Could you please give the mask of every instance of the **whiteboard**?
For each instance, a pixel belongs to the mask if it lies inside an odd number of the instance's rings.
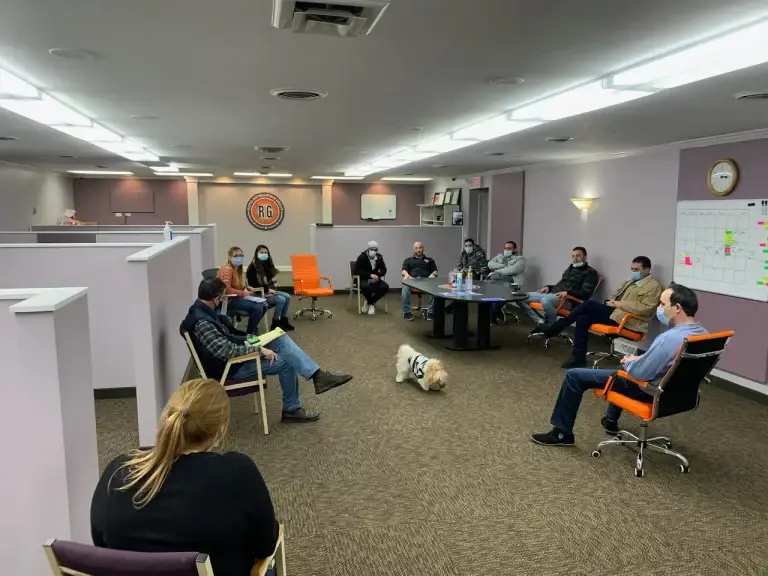
[[[377,220],[396,219],[396,202],[397,198],[395,195],[379,194],[361,194],[361,219],[373,219]]]
[[[678,201],[675,248],[674,281],[694,289],[768,302],[768,200],[711,200],[707,201]]]

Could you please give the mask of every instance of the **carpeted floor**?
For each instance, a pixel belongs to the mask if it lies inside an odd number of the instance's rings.
[[[345,311],[346,298],[334,297],[328,305],[335,311],[333,319],[297,320],[296,341],[326,369],[352,372],[356,378],[345,387],[315,398],[308,383],[302,386],[306,406],[321,409],[323,418],[315,424],[286,426],[279,423],[280,397],[277,385],[267,390],[271,434],[263,437],[249,397],[232,401],[232,426],[224,449],[249,453],[264,474],[286,531],[288,572],[293,576],[468,576],[473,575],[610,576],[768,575],[768,422],[766,406],[714,386],[705,390],[699,410],[656,423],[651,430],[669,435],[691,462],[691,473],[683,476],[668,457],[650,454],[644,479],[633,477],[634,456],[629,449],[609,448],[599,460],[589,457],[594,444],[605,437],[598,425],[603,403],[587,395],[576,428],[577,446],[571,449],[538,447],[528,440],[529,432],[546,430],[563,372],[559,367],[568,347],[556,343],[547,352],[540,343],[525,346],[526,325],[493,329],[503,350],[480,353],[451,353],[423,337],[426,321],[403,322],[396,295],[390,295],[390,313],[369,317]],[[453,380],[443,393],[424,393],[414,385],[394,383],[393,355],[402,341],[445,360]],[[97,407],[101,464],[137,444],[134,400],[100,400]],[[633,430],[637,423],[626,417],[623,424]]]

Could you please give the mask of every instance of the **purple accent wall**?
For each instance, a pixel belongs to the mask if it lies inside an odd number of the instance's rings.
[[[486,249],[490,258],[502,250],[504,242],[511,240],[517,243],[518,249],[522,254],[523,248],[524,194],[525,184],[525,173],[521,171],[510,173],[493,175],[489,196],[490,200],[489,209],[490,244]]]
[[[700,301],[699,320],[711,331],[731,329],[737,332],[717,368],[760,383],[768,383],[768,340],[765,336],[764,326],[768,325],[768,303],[701,291],[697,291]],[[727,199],[756,199],[768,197],[768,162],[768,139],[764,139],[682,150],[680,158],[678,200],[716,200],[709,190],[707,184],[708,169],[719,159],[729,158],[734,160],[738,166],[740,175],[738,185]]]
[[[102,225],[162,225],[166,220],[181,225],[188,224],[187,186],[185,180],[95,179],[82,178],[73,180],[74,207],[80,221],[95,222]],[[117,211],[131,213],[130,217],[114,215]],[[123,209],[132,208],[143,212],[133,212]]]
[[[418,204],[424,203],[424,185],[419,184],[359,183],[334,183],[332,190],[332,220],[334,225],[420,225]],[[395,220],[368,221],[360,218],[360,198],[362,194],[388,194],[397,196],[397,203],[396,210],[397,216]]]

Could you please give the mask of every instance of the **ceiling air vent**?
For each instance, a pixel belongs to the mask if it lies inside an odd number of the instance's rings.
[[[315,100],[325,98],[328,94],[327,92],[319,90],[295,89],[275,89],[270,91],[270,94],[284,100],[299,101],[304,101]]]
[[[350,38],[369,34],[389,5],[389,1],[379,0],[337,0],[333,2],[324,2],[313,0],[273,0],[272,24],[275,28],[290,30],[295,33],[314,34]]]
[[[260,152],[261,152],[265,155],[278,155],[288,151],[289,147],[260,146],[259,146],[256,146],[255,149]]]
[[[768,100],[768,91],[752,91],[748,92],[744,92],[734,95],[734,98],[739,101],[763,101]]]
[[[545,139],[549,143],[565,143],[573,140],[573,137],[549,137]]]

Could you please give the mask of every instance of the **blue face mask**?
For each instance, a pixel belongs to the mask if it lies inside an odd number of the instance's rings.
[[[657,318],[663,325],[668,326],[670,323],[670,318],[665,315],[664,310],[664,306],[659,306],[658,308],[657,306],[656,316]]]
[[[269,258],[269,254],[261,253],[260,252],[257,256],[257,258],[261,261],[267,261]]]
[[[637,271],[632,271],[631,276],[632,281],[636,281],[634,282],[641,280],[642,277],[641,272]]]
[[[515,253],[511,250],[504,250],[503,252],[503,256],[506,257],[510,257]]]
[[[236,257],[232,258],[232,262],[234,266],[239,267],[237,266],[242,266],[244,261],[244,257],[242,256],[238,256],[240,257]]]
[[[373,250],[369,250],[368,253],[369,258],[371,259],[375,259],[377,255],[377,251]]]

